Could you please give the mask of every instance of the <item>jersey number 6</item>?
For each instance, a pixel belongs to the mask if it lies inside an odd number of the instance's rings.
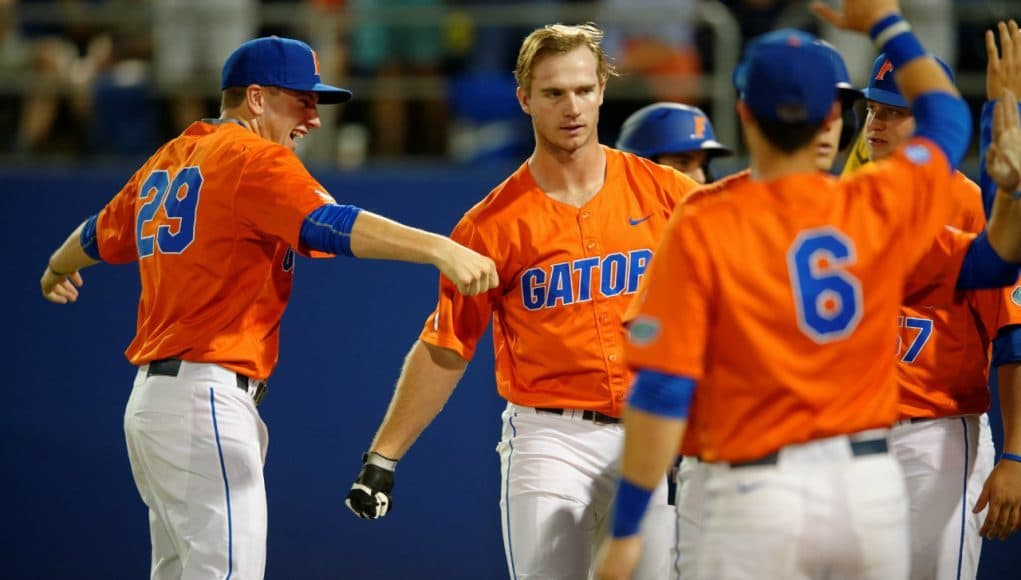
[[[139,198],[145,202],[139,210],[136,223],[136,237],[140,259],[152,256],[158,247],[160,253],[171,254],[181,254],[194,240],[196,215],[203,179],[198,166],[189,166],[181,169],[171,182],[168,171],[162,170],[155,170],[146,178],[139,190]],[[167,217],[155,227],[155,232],[146,226],[154,221],[161,206]]]
[[[831,227],[824,227],[802,231],[789,249],[787,257],[789,273],[794,295],[799,329],[816,343],[823,344],[844,338],[854,331],[862,317],[862,292],[859,280],[844,269],[856,261],[854,242],[841,232]]]

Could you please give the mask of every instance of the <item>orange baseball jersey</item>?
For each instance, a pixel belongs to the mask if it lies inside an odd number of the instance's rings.
[[[903,308],[897,320],[900,333],[898,344],[898,378],[901,389],[900,417],[943,417],[987,412],[990,401],[988,378],[990,344],[1000,329],[1007,325],[1021,324],[1021,309],[1010,300],[1011,290],[990,290],[955,292],[949,306],[938,307],[925,300]],[[986,226],[979,186],[957,171],[950,187],[956,206],[949,224],[967,232],[979,232]]]
[[[214,363],[250,377],[264,379],[271,374],[278,357],[279,324],[291,291],[295,251],[310,254],[299,242],[300,227],[308,213],[334,200],[308,172],[292,150],[263,139],[232,121],[215,124],[197,122],[154,154],[103,209],[97,219],[97,245],[103,261],[114,263],[139,262],[141,288],[136,335],[125,354],[135,366],[171,356],[194,362]]]
[[[720,185],[721,190],[682,205],[673,217],[650,270],[625,351],[630,366],[690,377],[697,381],[695,411],[700,414],[697,448],[707,461],[738,461],[758,458],[789,444],[891,425],[898,415],[894,347],[897,331],[894,321],[905,296],[926,289],[929,278],[955,278],[970,238],[954,235],[946,245],[931,243],[943,229],[952,204],[944,193],[952,176],[942,151],[926,139],[914,139],[892,157],[843,182],[822,173],[793,175],[766,182],[738,180]],[[925,254],[928,262],[911,274]],[[945,250],[939,261],[932,248]]]
[[[581,208],[556,201],[542,191],[532,177],[527,162],[464,215],[451,234],[454,240],[492,258],[497,266],[502,286],[478,297],[462,296],[450,282],[441,276],[438,306],[425,323],[420,339],[429,344],[450,349],[469,360],[492,317],[497,391],[510,402],[525,406],[595,410],[615,417],[620,414],[632,376],[623,361],[624,335],[621,319],[631,295],[635,293],[676,203],[698,184],[677,171],[630,154],[606,147],[606,178],[602,189]]]

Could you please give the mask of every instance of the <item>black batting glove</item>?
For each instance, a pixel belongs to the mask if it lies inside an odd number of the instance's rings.
[[[357,478],[346,497],[345,503],[350,510],[361,519],[380,519],[390,511],[392,504],[390,493],[394,484],[394,474],[397,461],[385,457],[375,452],[370,452],[363,455],[363,466]]]

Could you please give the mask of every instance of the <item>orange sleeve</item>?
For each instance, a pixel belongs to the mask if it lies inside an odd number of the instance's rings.
[[[848,179],[856,195],[869,195],[874,211],[879,214],[877,228],[894,228],[906,263],[911,269],[930,251],[934,238],[950,220],[951,210],[957,207],[957,200],[950,188],[953,174],[941,149],[926,138],[912,138],[890,158],[867,165]]]
[[[313,178],[294,153],[282,147],[270,147],[256,153],[245,166],[238,185],[235,211],[240,219],[264,234],[280,239],[304,255],[313,255],[300,242],[299,235],[303,221],[311,212],[328,203],[336,203],[324,187]],[[324,256],[317,252],[314,256]]]
[[[969,300],[972,306],[978,313],[986,333],[986,337],[990,340],[995,339],[1000,330],[1008,326],[1021,325],[1021,278],[1016,285],[1000,289],[978,290],[969,292]]]
[[[469,360],[473,357],[478,341],[484,333],[489,323],[495,303],[503,290],[499,288],[491,290],[485,294],[473,296],[463,296],[450,280],[441,275],[439,286],[439,299],[436,309],[428,318],[419,337],[425,343],[455,351],[462,359]],[[489,252],[481,235],[470,218],[465,217],[457,225],[451,234],[451,239],[482,254],[497,259]],[[505,272],[500,272],[501,283],[506,284],[507,280]]]
[[[127,263],[138,260],[138,250],[136,242],[136,203],[139,199],[138,183],[147,166],[143,166],[131,178],[110,202],[99,213],[96,224],[96,241],[100,255],[104,262],[115,264]],[[141,192],[142,197],[150,197],[157,194]]]
[[[977,234],[962,231],[953,227],[945,226],[909,275],[905,287],[905,297],[903,303],[907,305],[924,303],[929,306],[947,306],[952,302],[961,266],[972,241],[976,238]]]
[[[634,307],[634,317],[629,326],[625,354],[628,365],[634,369],[647,369],[669,374],[685,376],[697,380],[703,376],[706,344],[711,313],[712,273],[707,240],[698,231],[689,211],[683,207],[674,214],[647,273],[645,289],[636,300]]]

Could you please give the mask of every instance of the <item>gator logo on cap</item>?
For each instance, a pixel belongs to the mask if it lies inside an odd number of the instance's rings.
[[[883,64],[877,72],[874,80],[885,80],[885,75],[893,70],[894,68],[892,64],[889,60],[885,60]]]
[[[1017,306],[1021,307],[1021,284],[1014,289],[1011,295],[1011,301]]]

